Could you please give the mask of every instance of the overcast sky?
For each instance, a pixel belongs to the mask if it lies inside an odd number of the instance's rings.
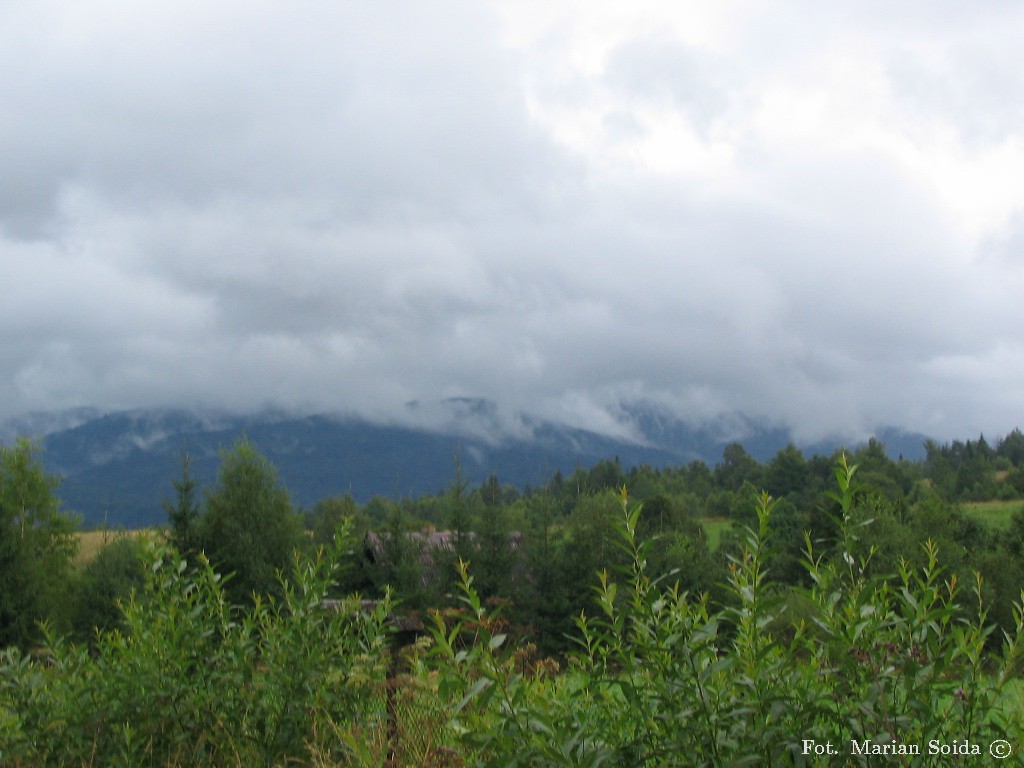
[[[801,439],[897,425],[944,439],[1002,435],[1024,422],[1024,75],[1020,63],[1024,4],[1004,0],[617,2],[540,0],[392,1],[9,0],[0,5],[0,416],[80,405],[118,408],[160,405],[292,408],[404,419],[408,402],[467,396],[492,398],[507,417],[522,411],[602,430],[620,431],[619,402],[654,402],[694,422],[735,411],[790,426]]]

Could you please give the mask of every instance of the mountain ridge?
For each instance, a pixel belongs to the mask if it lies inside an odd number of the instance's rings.
[[[495,473],[500,481],[521,488],[545,483],[557,470],[569,475],[576,467],[588,468],[600,460],[617,458],[624,468],[644,464],[661,467],[701,460],[714,467],[728,442],[740,442],[751,456],[763,462],[794,440],[786,429],[735,416],[725,425],[711,421],[695,426],[644,403],[623,407],[622,414],[641,438],[630,440],[522,415],[513,417],[511,430],[490,401],[463,398],[429,405],[443,416],[435,426],[384,424],[353,416],[329,414],[300,415],[274,411],[243,415],[172,408],[101,412],[95,409],[76,409],[66,414],[35,414],[32,418],[0,425],[0,441],[12,442],[18,425],[48,425],[53,428],[39,436],[44,467],[63,478],[59,492],[63,506],[82,517],[83,525],[133,528],[163,523],[167,519],[161,501],[173,497],[172,481],[180,475],[180,454],[189,452],[192,471],[201,485],[212,485],[222,452],[245,434],[274,465],[297,506],[308,507],[328,496],[349,493],[361,504],[376,495],[397,498],[440,492],[454,480],[457,456],[464,480],[476,485]],[[892,456],[897,454],[885,440],[898,442],[898,453],[909,459],[923,456],[925,436],[889,429],[878,432]],[[830,453],[843,442],[825,442],[804,448],[806,454]]]

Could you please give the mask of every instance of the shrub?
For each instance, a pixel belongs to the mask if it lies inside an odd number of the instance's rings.
[[[119,626],[123,618],[119,602],[129,599],[133,591],[144,585],[146,576],[145,550],[142,543],[127,535],[120,535],[102,547],[94,558],[82,569],[75,591],[73,611],[73,627],[77,638],[86,640],[91,639],[97,630],[106,631]]]
[[[125,606],[123,628],[99,634],[95,655],[48,635],[48,651],[34,658],[12,649],[0,656],[0,765],[236,765],[401,766],[736,766],[871,765],[873,757],[848,751],[848,744],[889,746],[1007,739],[1018,750],[1021,736],[1019,671],[1024,605],[1018,603],[998,654],[985,651],[993,636],[977,579],[973,611],[957,600],[963,585],[941,569],[936,544],[926,543],[920,565],[903,559],[894,575],[877,574],[870,565],[877,551],[863,538],[869,524],[851,488],[856,469],[843,459],[836,465],[837,555],[825,559],[807,536],[804,557],[810,588],[782,593],[767,578],[775,501],[763,493],[727,569],[727,608],[681,590],[671,574],[652,578],[648,562],[651,543],[637,538],[641,510],[622,493],[614,528],[624,565],[597,575],[595,615],[578,617],[577,645],[565,670],[532,656],[530,647],[510,640],[501,612],[483,604],[467,563],[457,564],[458,608],[433,614],[428,638],[406,653],[406,673],[386,681],[388,599],[365,613],[353,597],[326,611],[323,602],[346,543],[339,537],[331,550],[297,562],[292,579],[282,581],[279,601],[259,600],[245,610],[229,604],[221,577],[203,559],[191,570],[172,549],[151,545],[146,584]],[[922,752],[899,765],[948,765],[950,757]],[[844,757],[819,756],[805,748],[809,742],[838,746]],[[986,754],[958,756],[961,764],[990,764]]]
[[[150,544],[145,586],[124,605],[123,628],[101,633],[93,653],[49,636],[45,663],[8,650],[0,665],[0,765],[273,765],[305,759],[312,750],[338,752],[335,743],[326,746],[318,740],[359,721],[378,727],[384,718],[383,704],[370,683],[383,681],[387,657],[385,619],[390,607],[387,599],[366,613],[355,598],[339,602],[335,610],[325,608],[325,597],[346,544],[341,536],[332,549],[297,564],[292,580],[283,583],[281,602],[259,602],[244,611],[229,604],[222,579],[204,558],[191,569],[171,547]]]
[[[831,758],[806,754],[805,740],[836,745],[845,753],[850,742],[889,745],[896,743],[926,747],[906,765],[944,765],[950,757],[928,755],[927,741],[969,740],[986,748],[978,764],[988,761],[987,743],[999,737],[1020,745],[1019,715],[1002,711],[1002,688],[1013,675],[1020,653],[1023,608],[1016,606],[1016,630],[1006,635],[1002,653],[988,659],[983,653],[990,630],[982,604],[971,616],[957,605],[958,579],[944,576],[934,544],[925,546],[925,564],[917,569],[903,562],[896,580],[868,575],[872,549],[862,552],[851,481],[856,470],[841,459],[836,468],[840,521],[840,556],[826,563],[807,540],[805,564],[812,582],[791,625],[785,617],[794,615],[767,581],[765,565],[775,501],[762,493],[756,508],[757,526],[746,529],[739,553],[731,558],[728,583],[732,607],[713,609],[706,597],[688,595],[666,580],[654,581],[647,574],[647,544],[636,542],[640,507],[630,507],[623,491],[617,532],[631,564],[616,577],[602,571],[597,588],[599,614],[579,618],[580,648],[571,658],[569,671],[554,680],[524,673],[480,602],[465,564],[460,567],[462,599],[470,618],[450,623],[438,617],[432,630],[436,668],[442,679],[439,689],[453,705],[452,731],[477,765],[595,765],[655,766],[828,765]],[[849,754],[845,763],[869,765],[870,757]]]

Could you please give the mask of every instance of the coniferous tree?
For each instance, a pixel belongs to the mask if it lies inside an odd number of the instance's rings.
[[[414,610],[424,609],[434,603],[436,596],[430,573],[424,570],[424,549],[428,544],[408,530],[404,512],[396,507],[390,514],[385,528],[379,536],[380,546],[380,561],[375,571],[378,593],[383,594],[385,586],[392,589],[399,605]]]
[[[450,491],[449,497],[450,503],[448,519],[448,525],[452,535],[454,555],[467,559],[469,551],[470,518],[466,495],[468,484],[463,478],[460,457],[456,454],[455,461],[455,479]]]
[[[524,540],[525,576],[524,582],[517,585],[517,603],[513,608],[517,621],[532,627],[534,640],[543,654],[563,653],[568,647],[568,637],[572,631],[575,605],[569,591],[576,586],[567,576],[572,564],[567,562],[564,545],[557,526],[557,499],[544,492],[531,500],[529,512],[530,524]]]
[[[513,548],[512,531],[505,508],[497,505],[485,505],[476,524],[474,547],[474,569],[480,594],[484,597],[498,596],[507,597],[511,594],[511,584],[515,569],[516,553]]]
[[[181,478],[172,482],[176,495],[175,502],[165,501],[163,505],[171,527],[170,541],[187,561],[192,562],[199,551],[200,545],[197,527],[200,511],[196,496],[198,489],[198,485],[191,472],[189,453],[183,451],[181,455]]]
[[[480,493],[484,506],[489,508],[498,506],[502,500],[502,491],[500,482],[496,474],[492,473],[480,488]]]

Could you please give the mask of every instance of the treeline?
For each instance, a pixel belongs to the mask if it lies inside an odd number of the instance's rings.
[[[963,581],[980,572],[990,619],[1005,628],[1012,624],[1012,606],[1024,584],[1024,510],[1014,515],[1010,531],[998,531],[965,514],[960,504],[973,499],[1018,499],[1024,494],[1024,435],[1018,429],[991,444],[984,440],[926,445],[927,458],[919,463],[890,458],[875,439],[852,451],[807,457],[792,444],[760,463],[736,443],[727,446],[717,466],[698,461],[675,467],[622,467],[616,458],[554,476],[542,486],[518,489],[493,476],[476,486],[465,482],[455,457],[451,480],[435,494],[399,500],[376,497],[361,505],[348,496],[326,498],[307,510],[294,508],[272,465],[245,438],[223,453],[215,484],[200,489],[184,455],[165,504],[170,542],[191,563],[202,553],[226,579],[226,593],[235,604],[251,603],[254,595],[277,598],[299,555],[329,544],[343,519],[351,519],[357,544],[347,553],[334,593],[357,592],[372,600],[391,590],[402,612],[415,613],[452,604],[459,559],[470,563],[480,598],[500,604],[512,626],[547,654],[563,654],[571,646],[577,615],[593,608],[596,573],[625,562],[613,532],[623,487],[643,508],[637,535],[647,546],[647,572],[726,607],[728,558],[739,550],[739,530],[754,523],[755,503],[763,489],[775,499],[772,542],[766,553],[766,574],[797,615],[801,609],[800,589],[810,585],[803,557],[806,535],[826,557],[834,557],[842,544],[864,553],[873,574],[896,574],[902,560],[922,565],[927,540],[936,544],[948,569]],[[39,641],[38,621],[47,620],[55,630],[84,642],[121,621],[117,603],[140,586],[145,571],[141,540],[118,536],[79,572],[69,565],[74,550],[73,523],[59,509],[57,479],[45,474],[30,443],[22,441],[4,450],[0,491],[0,644],[27,647]],[[840,455],[858,465],[856,488],[859,514],[856,542],[842,542],[834,473]]]
[[[361,507],[348,497],[325,499],[306,513],[306,523],[322,541],[342,516],[353,515],[361,532],[376,531],[383,544],[354,554],[345,588],[380,596],[389,585],[408,609],[444,605],[452,592],[453,564],[460,559],[470,561],[481,596],[508,603],[507,614],[547,652],[563,652],[568,646],[575,616],[593,605],[594,573],[617,564],[612,522],[622,487],[644,507],[638,535],[650,545],[648,569],[655,577],[669,577],[694,594],[706,593],[723,605],[728,557],[737,551],[739,530],[754,523],[755,501],[763,490],[776,499],[767,578],[781,588],[810,586],[802,559],[806,536],[832,557],[840,544],[838,506],[833,494],[835,465],[841,456],[858,465],[856,491],[863,516],[857,542],[875,574],[896,574],[902,560],[923,565],[926,542],[931,541],[942,551],[944,563],[964,581],[980,572],[991,618],[1002,628],[1013,624],[1012,606],[1024,584],[1024,506],[1014,515],[1010,530],[998,530],[965,513],[962,503],[973,499],[1022,499],[1024,471],[1024,437],[1018,429],[989,446],[985,438],[943,446],[928,443],[926,461],[893,460],[876,439],[852,451],[806,457],[792,444],[760,463],[737,442],[726,447],[717,467],[698,460],[679,467],[622,467],[616,459],[605,460],[566,476],[556,472],[546,485],[518,490],[493,475],[477,487],[466,487],[456,467],[451,485],[435,494],[399,501],[377,497]],[[450,531],[451,548],[432,548],[427,533],[434,530]],[[790,592],[793,610],[800,610],[798,593]]]
[[[943,569],[935,545],[927,545],[921,568],[903,562],[895,576],[871,575],[871,554],[860,551],[866,498],[855,486],[857,468],[840,459],[835,469],[839,545],[831,558],[808,541],[803,559],[812,586],[802,592],[801,616],[792,615],[766,569],[778,504],[763,493],[754,504],[754,522],[729,560],[722,607],[649,574],[652,539],[639,538],[643,509],[622,495],[611,527],[622,567],[600,573],[593,608],[575,624],[577,643],[561,662],[539,656],[515,634],[500,609],[482,600],[469,567],[459,563],[455,605],[431,613],[416,643],[400,648],[389,598],[372,605],[354,598],[327,600],[352,528],[343,523],[331,546],[301,556],[275,599],[257,599],[233,607],[223,578],[201,554],[190,564],[164,543],[146,547],[146,580],[125,605],[119,629],[100,633],[89,647],[46,634],[42,650],[0,650],[0,766],[197,766],[304,765],[320,768],[507,766],[670,768],[674,766],[821,766],[876,766],[878,754],[914,766],[987,765],[1020,750],[1024,705],[1019,684],[1024,618],[1018,606],[1015,624],[994,649],[983,607],[957,597],[974,592]]]
[[[955,441],[950,444],[940,445],[930,440],[925,443],[926,458],[921,472],[944,497],[960,500],[1019,499],[1024,493],[1024,436],[1018,428],[1006,436],[995,441],[995,446],[990,446],[982,434],[977,441]]]

